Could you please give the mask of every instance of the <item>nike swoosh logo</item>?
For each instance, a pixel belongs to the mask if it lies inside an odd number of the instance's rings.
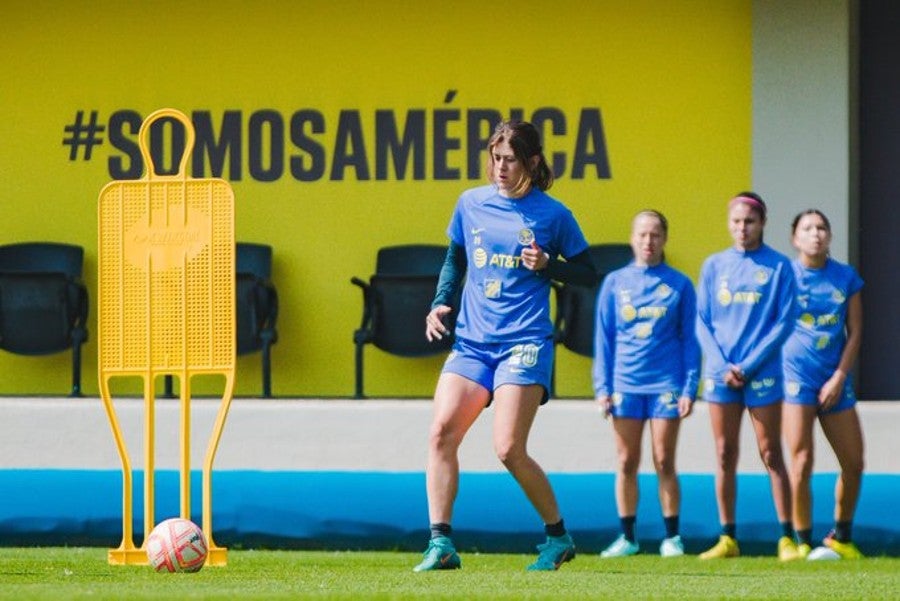
[[[452,553],[448,553],[440,558],[440,561],[441,565],[447,565],[447,564],[452,557],[453,555]]]
[[[563,553],[555,564],[555,568],[557,569],[564,563],[572,559],[571,551],[567,549]]]

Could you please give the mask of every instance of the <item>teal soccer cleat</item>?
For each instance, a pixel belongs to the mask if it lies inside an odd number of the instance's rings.
[[[434,570],[438,570],[457,569],[461,568],[461,561],[450,538],[444,536],[440,536],[430,540],[427,548],[423,555],[423,559],[418,565],[413,568],[413,572],[418,572]]]
[[[551,571],[558,570],[560,566],[564,563],[572,560],[576,556],[574,543],[569,533],[559,537],[552,537],[548,536],[546,542],[537,546],[539,553],[537,560],[526,568],[530,571]]]

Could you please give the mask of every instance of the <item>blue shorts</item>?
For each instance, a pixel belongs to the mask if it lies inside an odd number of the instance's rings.
[[[659,394],[625,393],[614,392],[612,396],[612,405],[610,413],[613,417],[639,419],[644,420],[653,418],[670,419],[679,419],[679,394],[676,390]]]
[[[796,381],[785,381],[785,394],[784,399],[786,403],[818,406],[818,389]],[[850,376],[847,376],[842,394],[837,403],[829,409],[824,411],[820,408],[817,413],[821,415],[835,413],[849,409],[855,406],[857,401]]]
[[[492,393],[502,384],[528,385],[539,384],[545,389],[541,404],[546,403],[549,398],[549,393],[555,349],[551,338],[529,340],[512,343],[479,343],[457,338],[441,372],[455,373],[477,383]]]
[[[724,381],[709,377],[703,378],[703,389],[702,396],[706,401],[714,403],[741,403],[748,408],[765,406],[780,402],[784,398],[783,383],[783,377],[779,365],[778,368],[764,371],[747,380],[742,388],[732,388],[726,385]]]

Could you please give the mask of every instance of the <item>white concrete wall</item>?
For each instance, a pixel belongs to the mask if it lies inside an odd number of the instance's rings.
[[[233,402],[222,436],[214,470],[424,472],[427,436],[431,415],[430,400],[278,400],[238,399]],[[119,470],[120,465],[106,413],[99,398],[0,398],[0,468]],[[548,473],[614,473],[616,462],[611,425],[602,419],[593,401],[554,400],[539,410],[530,442],[530,451]],[[858,404],[867,443],[867,472],[900,474],[900,439],[894,433],[900,420],[900,402],[866,402]],[[706,402],[698,402],[693,415],[683,422],[679,444],[678,465],[680,472],[710,474],[715,470],[714,451]],[[474,425],[460,451],[461,469],[466,472],[504,472],[494,454],[491,439],[492,410],[488,408]],[[157,469],[177,469],[179,464],[179,401],[160,398],[156,405]],[[143,401],[134,398],[113,402],[135,470],[143,467]],[[192,468],[200,470],[219,403],[208,399],[192,400]],[[763,473],[750,420],[745,417],[742,433],[740,472]],[[817,428],[817,472],[835,472],[839,469],[824,438]],[[641,472],[653,473],[646,432]]]
[[[806,208],[818,208],[828,215],[833,229],[832,256],[841,261],[848,261],[851,237],[853,187],[851,163],[851,90],[853,68],[851,64],[851,0],[753,0],[753,112],[752,187],[766,199],[770,212],[766,242],[792,257],[794,252],[789,243],[789,225],[795,214]]]

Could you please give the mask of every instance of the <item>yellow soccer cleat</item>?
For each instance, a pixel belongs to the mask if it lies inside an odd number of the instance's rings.
[[[797,554],[799,559],[807,559],[812,549],[810,545],[806,543],[802,543],[797,546]]]
[[[740,552],[738,544],[736,540],[730,536],[722,534],[718,542],[712,547],[698,556],[702,560],[731,558],[740,556]]]
[[[778,542],[778,559],[781,561],[792,561],[800,559],[799,551],[797,546],[791,538],[787,536],[782,536]]]
[[[837,553],[843,559],[862,559],[864,556],[855,545],[855,544],[849,541],[847,542],[841,542],[831,537],[827,537],[823,540],[823,544]]]

